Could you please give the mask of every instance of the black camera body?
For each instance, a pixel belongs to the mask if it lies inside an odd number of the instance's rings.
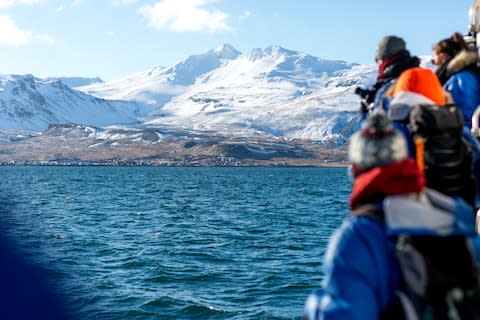
[[[360,112],[366,114],[364,113],[368,113],[371,107],[369,106],[373,103],[374,97],[374,91],[370,89],[366,89],[361,87],[356,87],[354,93],[359,96],[360,96],[362,100],[360,103]]]
[[[363,99],[368,100],[369,96],[370,98],[371,91],[368,89],[367,89],[360,87],[356,87],[354,93],[359,96]]]

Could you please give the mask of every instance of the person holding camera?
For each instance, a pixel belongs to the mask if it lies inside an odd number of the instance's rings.
[[[403,71],[420,65],[420,59],[415,56],[411,56],[410,52],[406,49],[406,43],[402,38],[392,35],[382,37],[378,45],[375,56],[375,60],[379,68],[378,71],[376,82],[373,86],[367,89],[359,87],[354,92],[363,98],[361,105],[361,110],[364,115],[371,109],[377,110],[381,108],[386,111],[388,108],[389,97],[388,99],[388,91]]]

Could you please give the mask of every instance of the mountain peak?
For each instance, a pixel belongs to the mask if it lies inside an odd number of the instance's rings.
[[[268,46],[268,47],[264,49],[264,52],[269,55],[280,55],[289,54],[287,55],[297,54],[297,52],[290,50],[284,48],[278,45],[271,45],[273,46]]]
[[[97,77],[88,78],[84,77],[51,77],[44,79],[46,80],[54,82],[55,81],[60,81],[64,84],[72,88],[98,83],[102,83],[104,82],[101,78]]]
[[[289,50],[277,45],[271,45],[273,46],[269,46],[264,49],[256,48],[252,49],[247,55],[248,59],[253,61],[264,58],[265,57],[270,57],[279,58],[287,56],[296,56],[301,54],[295,51]]]
[[[228,44],[223,44],[211,51],[221,59],[227,59],[231,60],[237,58],[241,53],[241,52],[237,50],[232,46]]]

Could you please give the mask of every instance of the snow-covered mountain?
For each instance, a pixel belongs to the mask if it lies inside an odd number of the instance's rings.
[[[203,54],[192,56],[168,68],[158,67],[117,80],[76,88],[86,93],[108,99],[133,100],[151,105],[154,109],[145,122],[149,126],[169,125],[194,130],[219,132],[223,134],[242,135],[270,135],[288,138],[309,139],[324,141],[334,139],[345,141],[354,129],[350,123],[357,115],[359,100],[353,93],[355,87],[373,82],[375,75],[375,67],[371,65],[364,66],[342,61],[325,60],[300,52],[285,49],[279,46],[271,46],[264,49],[253,49],[243,55],[228,44]]]
[[[375,66],[320,59],[311,55],[274,46],[263,49],[253,49],[243,54],[227,44],[205,53],[191,56],[170,67],[156,67],[116,80],[104,82],[96,78],[54,78],[40,79],[30,75],[0,75],[0,123],[1,163],[52,164],[58,163],[137,164],[168,165],[315,165],[327,163],[344,163],[346,155],[346,142],[353,132],[358,130],[358,108],[360,99],[353,92],[358,85],[370,85],[375,79]]]
[[[138,128],[153,127],[166,127],[228,136],[261,136],[288,139],[296,139],[344,143],[355,129],[359,98],[353,94],[355,86],[373,83],[375,76],[375,66],[320,59],[305,53],[285,49],[279,46],[271,46],[264,49],[253,49],[243,55],[230,45],[223,45],[206,53],[191,56],[170,67],[156,67],[116,80],[103,82],[99,79],[61,78],[38,79],[30,75],[24,76],[9,75],[0,77],[0,129],[43,131],[51,124],[66,124],[73,123],[101,127],[110,125],[129,124]],[[74,85],[80,83],[91,83],[73,89],[63,83]]]
[[[137,123],[142,116],[147,112],[143,107],[136,103],[123,101],[110,101],[94,97],[72,89],[59,80],[43,80],[30,75],[1,75],[0,80],[0,129],[7,130],[43,131],[52,123],[79,123],[97,126],[103,126],[115,123]]]
[[[78,89],[84,92],[101,98],[142,102],[149,105],[161,106],[170,100],[171,98],[184,92],[188,86],[193,85],[198,77],[215,69],[220,67],[226,62],[237,58],[241,53],[229,45],[223,45],[204,54],[197,55],[193,55],[168,68],[157,66],[145,71],[124,77],[125,78],[79,87]]]
[[[330,61],[317,58],[304,53],[288,50],[278,46],[272,46],[265,49],[254,49],[247,53],[227,62],[208,73],[201,75],[193,85],[189,87],[181,94],[174,97],[159,110],[161,116],[155,117],[153,113],[147,123],[151,125],[169,124],[175,126],[188,126],[196,130],[205,130],[236,135],[271,135],[294,139],[308,139],[324,141],[334,139],[344,140],[357,128],[350,124],[357,115],[359,100],[353,93],[354,87],[372,82],[375,76],[374,66],[362,66],[341,61]]]

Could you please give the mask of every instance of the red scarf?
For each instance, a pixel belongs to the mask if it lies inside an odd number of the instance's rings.
[[[368,202],[368,198],[381,197],[390,195],[421,192],[425,185],[425,180],[424,175],[419,171],[414,159],[408,157],[408,159],[394,163],[390,165],[382,167],[377,167],[365,172],[361,173],[354,166],[353,172],[356,177],[353,186],[349,204],[353,210],[360,202]]]
[[[377,78],[380,79],[385,77],[384,73],[383,73],[386,68],[387,67],[393,62],[397,59],[397,56],[393,56],[383,61],[382,63],[379,67],[378,74],[377,73]]]

